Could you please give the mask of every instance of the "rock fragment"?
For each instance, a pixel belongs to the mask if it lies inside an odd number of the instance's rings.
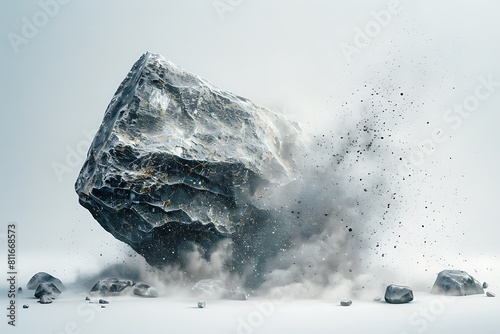
[[[39,272],[33,276],[29,281],[27,284],[27,289],[30,290],[36,290],[40,284],[45,283],[51,283],[57,287],[60,291],[64,291],[64,286],[61,281],[57,278],[45,272]]]
[[[147,284],[143,283],[136,283],[133,290],[133,294],[142,297],[153,298],[158,297],[158,291],[153,287]]]
[[[396,304],[400,304],[407,303],[411,302],[414,298],[412,289],[410,287],[406,286],[392,284],[386,287],[385,298],[386,303]]]
[[[135,283],[134,281],[115,278],[109,278],[107,279],[103,279],[96,282],[90,291],[90,294],[98,294],[106,296],[107,295],[114,295],[112,296],[126,294]]]
[[[348,306],[352,305],[352,300],[342,300],[340,303],[341,306]]]
[[[456,296],[462,296],[478,294],[484,294],[484,290],[482,285],[473,277],[466,272],[461,270],[444,270],[439,273],[433,286],[430,293],[439,294],[449,295]]]
[[[53,298],[51,296],[47,295],[42,295],[40,299],[39,298],[39,303],[44,304],[49,304],[53,302]]]
[[[54,299],[60,295],[61,291],[52,283],[41,283],[37,288],[34,295],[36,298],[40,298],[45,295],[46,295]]]

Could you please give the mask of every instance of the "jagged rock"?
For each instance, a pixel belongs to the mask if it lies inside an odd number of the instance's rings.
[[[242,300],[247,300],[247,294],[243,291],[238,289],[234,290],[229,290],[223,282],[216,280],[208,279],[203,280],[195,284],[192,290],[195,294],[199,296],[203,296],[209,298],[219,299]]]
[[[269,252],[269,248],[260,244],[254,234],[275,223],[269,212],[258,205],[259,199],[269,186],[288,184],[293,180],[295,165],[293,154],[302,145],[299,125],[246,99],[221,90],[203,79],[189,73],[158,55],[146,53],[135,64],[116,92],[105,113],[103,121],[94,139],[75,185],[80,204],[87,208],[102,227],[116,238],[128,244],[154,266],[161,266],[175,262],[182,263],[182,252],[185,246],[194,243],[203,249],[203,254],[208,258],[218,241],[229,238],[235,242],[235,257],[242,254],[239,259],[234,261],[233,267],[249,259],[254,253]]]
[[[32,277],[27,284],[27,289],[30,290],[36,290],[40,284],[45,283],[51,283],[55,285],[60,291],[64,291],[65,288],[61,281],[57,278],[45,272],[39,272]]]
[[[487,297],[495,297],[495,294],[492,292],[488,291],[486,294]]]
[[[90,291],[91,294],[112,295],[119,295],[128,293],[130,289],[135,283],[130,280],[124,280],[116,278],[107,278],[109,279],[104,279],[97,281]]]
[[[155,288],[150,286],[150,285],[143,283],[135,283],[134,288],[133,292],[135,296],[136,295],[142,297],[147,297],[151,298],[158,297],[158,292]]]
[[[20,294],[18,295],[23,294],[23,291],[22,287],[19,287],[17,291],[17,293]]]
[[[87,296],[85,299],[85,301],[90,301],[90,298]]]
[[[199,301],[197,305],[199,309],[200,308],[205,308],[206,304],[205,301]]]
[[[400,304],[407,303],[411,302],[414,298],[412,289],[410,287],[398,285],[390,284],[392,285],[387,286],[385,294],[385,302],[393,304]]]
[[[61,291],[52,283],[41,283],[36,290],[34,296],[37,298],[41,298],[41,297],[46,295],[55,298],[61,294]]]
[[[464,271],[458,270],[444,270],[439,273],[435,282],[431,290],[431,293],[457,296],[461,296],[477,294],[483,294],[484,290],[481,284],[473,277]]]
[[[483,288],[484,289],[488,288],[489,284],[487,282],[483,282],[482,286]]]
[[[49,295],[42,295],[39,300],[39,303],[44,304],[49,304],[53,302],[53,298]]]
[[[342,300],[340,303],[341,306],[348,306],[352,305],[352,301],[350,300]]]
[[[109,304],[109,301],[103,299],[99,299],[98,303],[101,304]]]

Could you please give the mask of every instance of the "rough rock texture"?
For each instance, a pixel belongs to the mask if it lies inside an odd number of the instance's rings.
[[[51,283],[55,285],[60,291],[64,291],[64,286],[61,281],[57,278],[45,272],[39,272],[33,276],[29,281],[27,284],[27,289],[30,290],[36,290],[40,284],[45,283]]]
[[[411,302],[414,298],[412,289],[410,287],[392,284],[392,285],[387,286],[385,294],[385,302],[393,304],[400,304],[407,303]]]
[[[197,295],[202,297],[218,299],[243,300],[247,300],[247,295],[244,291],[239,289],[233,290],[228,289],[224,283],[217,280],[207,279],[200,281],[193,286],[192,291]]]
[[[41,283],[37,288],[34,295],[37,298],[41,298],[41,297],[46,295],[55,298],[61,294],[61,291],[52,283]]]
[[[130,280],[123,280],[116,278],[109,278],[107,279],[103,279],[96,282],[90,291],[91,294],[112,295],[119,295],[127,293],[130,289],[135,283]]]
[[[151,298],[158,297],[158,291],[153,287],[147,284],[143,283],[136,283],[133,290],[133,294],[142,297],[146,297]]]
[[[300,139],[301,130],[298,125],[246,99],[219,89],[203,79],[189,73],[158,55],[146,53],[135,64],[112,98],[75,185],[80,202],[104,228],[116,238],[128,244],[155,267],[182,261],[182,251],[194,243],[201,247],[207,257],[221,239],[230,238],[238,245],[236,252],[264,251],[254,236],[264,226],[274,223],[267,212],[256,204],[263,191],[271,185],[283,185],[291,181],[294,174],[293,152],[302,145]],[[241,259],[248,259],[248,253]]]
[[[484,294],[484,290],[481,283],[474,278],[465,271],[457,270],[444,270],[439,273],[435,282],[431,290],[431,293],[457,296],[461,296],[477,294]]]

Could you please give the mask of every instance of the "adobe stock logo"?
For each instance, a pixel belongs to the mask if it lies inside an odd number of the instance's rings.
[[[38,35],[39,31],[49,23],[50,19],[55,17],[59,13],[61,6],[70,2],[72,0],[41,0],[37,3],[40,9],[29,18],[25,16],[21,17],[22,26],[19,34],[11,31],[6,35],[16,55],[20,50],[20,46],[27,44]]]

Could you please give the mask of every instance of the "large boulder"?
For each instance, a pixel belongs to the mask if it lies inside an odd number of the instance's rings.
[[[51,283],[57,287],[60,291],[64,291],[65,288],[61,281],[57,278],[45,272],[38,272],[37,274],[33,275],[31,279],[28,281],[27,285],[27,289],[30,290],[36,290],[40,284],[45,283]]]
[[[481,283],[474,278],[465,271],[457,270],[444,270],[439,273],[433,286],[430,293],[439,294],[449,295],[456,296],[461,296],[477,294],[484,294],[484,290]]]
[[[236,244],[234,254],[245,253],[233,263],[232,268],[252,257],[254,252],[269,252],[268,248],[260,245],[256,234],[265,227],[276,223],[265,208],[257,204],[268,187],[287,184],[293,179],[295,168],[293,153],[302,146],[300,128],[297,124],[246,99],[220,89],[203,79],[187,72],[156,54],[146,53],[135,64],[116,92],[105,113],[103,121],[94,139],[75,185],[80,204],[87,208],[102,227],[116,238],[128,244],[152,265],[160,267],[166,264],[182,263],[184,250],[195,245],[203,249],[202,253],[207,259],[219,241],[229,238]]]
[[[392,284],[387,286],[385,294],[385,302],[393,304],[400,304],[407,303],[411,302],[414,298],[412,289],[410,287],[406,286]]]

